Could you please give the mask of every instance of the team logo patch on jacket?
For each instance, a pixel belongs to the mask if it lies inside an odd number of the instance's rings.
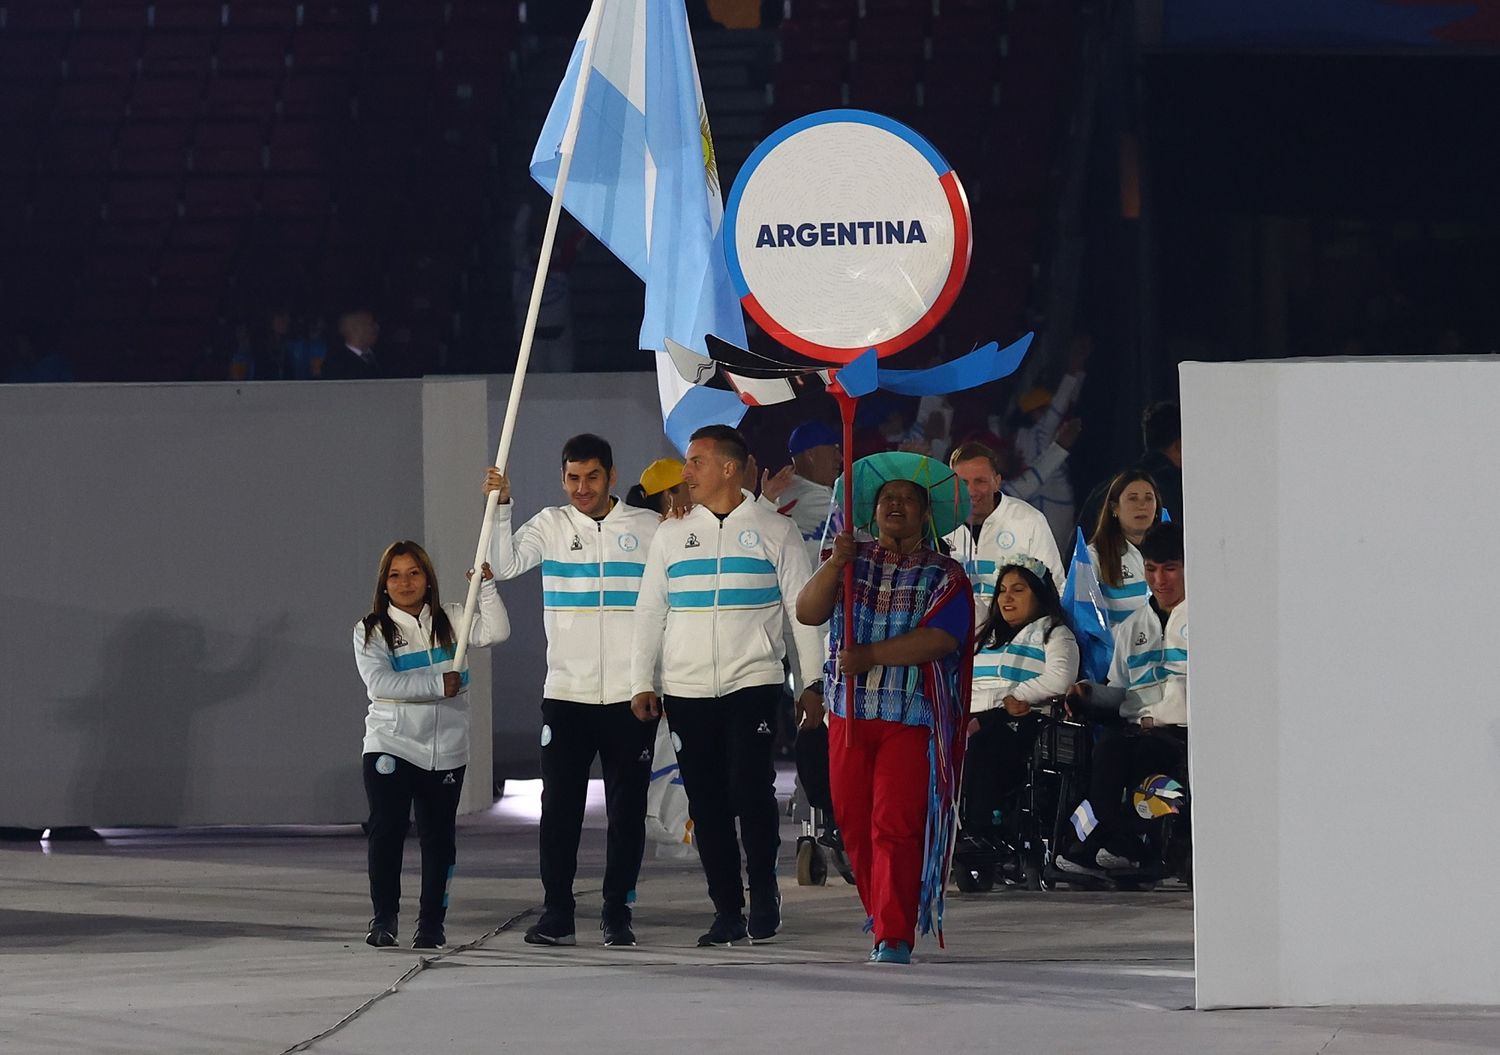
[[[580,537],[576,534],[572,538],[570,549],[572,551],[581,551],[583,548]]]
[[[699,548],[701,544],[697,537],[696,533],[689,533],[686,540],[684,548]]]
[[[618,542],[620,549],[626,552],[635,552],[639,547],[639,540],[637,536],[627,532],[619,537]]]
[[[740,532],[738,536],[739,544],[746,549],[751,549],[758,545],[760,537],[757,531],[747,529]]]
[[[997,545],[1002,549],[1008,550],[1013,548],[1016,543],[1016,537],[1014,533],[1006,529],[1000,533],[997,539]]]

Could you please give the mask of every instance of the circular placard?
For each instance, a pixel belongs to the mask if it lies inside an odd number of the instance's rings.
[[[739,173],[726,204],[725,243],[729,270],[745,311],[774,339],[803,355],[830,362],[848,362],[872,347],[882,357],[906,348],[930,332],[952,305],[967,275],[972,242],[968,203],[955,172],[926,139],[900,122],[866,111],[843,109],[816,113],[782,126],[756,149]]]

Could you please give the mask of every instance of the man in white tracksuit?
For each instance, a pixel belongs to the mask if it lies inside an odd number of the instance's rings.
[[[815,683],[823,656],[818,631],[795,622],[795,602],[812,569],[799,532],[792,521],[746,498],[740,486],[748,452],[738,431],[714,424],[694,432],[683,470],[694,503],[690,513],[662,523],[651,546],[637,604],[633,652],[633,710],[645,722],[665,711],[673,731],[700,856],[715,910],[714,923],[698,944],[722,946],[771,938],[780,927],[780,898],[775,871],[780,840],[772,752],[783,673],[783,625],[793,622],[802,685]],[[749,920],[744,916],[746,878],[749,886]],[[746,871],[741,873],[741,843]]]
[[[997,460],[992,450],[979,443],[965,443],[956,448],[950,457],[950,467],[968,485],[971,501],[970,520],[944,539],[953,558],[962,564],[974,588],[977,626],[986,618],[994,595],[998,570],[1016,557],[1029,557],[1041,562],[1050,573],[1055,588],[1061,595],[1067,572],[1048,521],[1038,510],[1019,498],[1002,493]]]
[[[832,427],[815,419],[799,425],[790,434],[787,450],[793,460],[789,467],[763,481],[760,503],[795,521],[807,547],[814,569],[819,563],[825,534],[832,538],[827,529],[832,509],[833,484],[842,472],[841,438]]]
[[[1080,681],[1072,693],[1089,701],[1090,708],[1114,710],[1127,721],[1123,731],[1105,737],[1094,749],[1088,796],[1076,809],[1071,822],[1078,842],[1053,858],[1060,871],[1095,875],[1112,870],[1132,870],[1138,866],[1140,842],[1134,838],[1124,796],[1141,778],[1160,773],[1186,784],[1188,707],[1187,694],[1188,622],[1182,526],[1171,522],[1152,526],[1140,543],[1152,600],[1113,629],[1114,653],[1106,685]]]
[[[647,552],[660,522],[657,514],[630,506],[610,495],[615,476],[611,446],[599,436],[584,434],[569,439],[562,450],[562,483],[570,504],[546,508],[513,533],[509,481],[491,468],[484,491],[500,490],[489,559],[497,579],[510,579],[541,566],[544,622],[548,642],[541,739],[543,788],[540,828],[540,868],[545,894],[545,911],[524,937],[532,945],[576,945],[573,884],[591,766],[598,755],[604,779],[608,825],[601,928],[605,946],[636,945],[630,908],[644,851],[646,802],[655,736],[655,725],[642,725],[631,715],[631,626]]]

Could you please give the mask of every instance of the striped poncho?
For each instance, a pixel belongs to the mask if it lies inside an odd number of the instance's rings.
[[[929,625],[948,631],[959,641],[959,647],[943,657],[918,666],[877,667],[852,678],[841,677],[836,661],[843,639],[843,605],[835,604],[830,627],[830,657],[825,667],[826,699],[832,714],[847,718],[849,681],[854,681],[853,717],[860,720],[877,719],[931,729],[929,794],[918,924],[923,935],[936,931],[941,944],[944,883],[951,859],[959,780],[970,703],[972,636],[971,585],[958,562],[924,548],[905,555],[871,541],[859,545],[854,565],[853,643],[866,644],[887,640]]]

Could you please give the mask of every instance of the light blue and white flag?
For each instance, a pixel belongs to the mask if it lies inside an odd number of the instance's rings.
[[[1068,579],[1061,600],[1062,606],[1079,646],[1080,654],[1080,676],[1086,680],[1101,682],[1107,679],[1114,650],[1113,635],[1109,629],[1108,611],[1094,565],[1082,532],[1078,528]]]
[[[742,311],[730,281],[723,249],[723,206],[712,141],[683,0],[595,0],[534,150],[530,173],[550,194],[555,191],[568,120],[590,38],[596,38],[574,150],[562,201],[567,210],[646,283],[645,308],[638,346],[657,352],[657,376],[667,436],[681,450],[692,430],[709,423],[738,424],[746,409],[735,393],[693,386],[681,377],[665,353],[667,337],[706,356],[705,334],[711,333],[743,348],[746,342]]]

